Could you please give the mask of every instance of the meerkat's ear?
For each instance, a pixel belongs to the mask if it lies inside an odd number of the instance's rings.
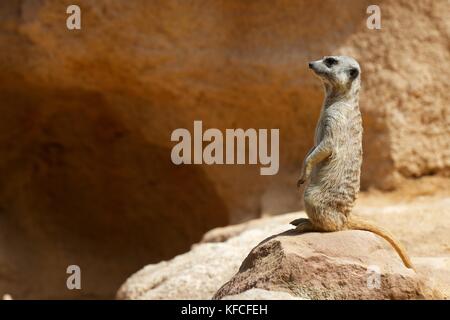
[[[350,69],[349,70],[349,74],[350,78],[352,81],[357,78],[359,74],[359,70],[356,68],[352,68]]]

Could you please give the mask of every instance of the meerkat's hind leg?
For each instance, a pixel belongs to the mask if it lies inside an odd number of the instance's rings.
[[[305,218],[300,218],[291,222],[292,225],[296,226],[295,230],[301,233],[311,232],[316,231],[318,231],[316,227],[314,227],[310,220]]]
[[[296,226],[300,224],[306,222],[304,221],[309,221],[309,219],[305,218],[299,218],[297,219],[296,219],[290,222],[290,224]]]

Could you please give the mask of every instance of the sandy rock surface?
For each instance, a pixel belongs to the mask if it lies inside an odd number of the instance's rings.
[[[385,240],[368,232],[360,231],[349,231],[327,234],[312,233],[275,238],[256,249],[247,257],[248,253],[263,240],[292,228],[288,223],[296,218],[305,216],[303,211],[258,219],[237,225],[214,229],[204,235],[201,243],[195,245],[191,251],[166,262],[148,266],[129,278],[119,291],[118,297],[122,299],[164,299],[168,297],[178,299],[196,298],[209,299],[227,280],[234,279],[220,290],[216,297],[234,296],[253,288],[286,293],[304,299],[326,298],[409,299],[432,298],[449,298],[450,286],[449,262],[450,252],[448,245],[450,238],[448,197],[424,197],[403,202],[394,196],[380,198],[376,196],[368,197],[364,195],[355,208],[362,216],[390,229],[406,247],[417,270],[417,274],[404,267],[399,257]],[[381,273],[381,286],[379,290],[368,290],[367,283],[369,266],[378,266]],[[422,222],[419,227],[411,231],[410,220]],[[422,218],[424,208],[427,208],[427,219]]]
[[[214,299],[219,299],[228,295],[235,295],[253,288],[287,292],[294,296],[311,299],[428,299],[434,298],[433,289],[426,287],[414,271],[403,266],[401,260],[385,242],[374,234],[363,231],[345,231],[330,233],[309,233],[300,235],[294,231],[288,231],[266,239],[251,251],[239,268],[239,272],[214,295]]]
[[[9,0],[0,2],[0,210],[0,290],[19,298],[111,298],[119,285],[134,271],[146,264],[168,259],[188,250],[207,230],[269,213],[282,213],[302,209],[295,187],[301,160],[313,143],[314,128],[323,96],[321,84],[307,68],[307,62],[329,54],[349,54],[361,62],[363,82],[361,104],[364,126],[363,188],[396,189],[405,178],[447,174],[450,166],[449,129],[449,16],[447,0],[381,1],[382,30],[366,29],[367,7],[372,1],[308,1],[289,0],[273,2],[232,0],[226,1],[135,1],[77,0],[82,12],[82,30],[68,31],[65,24],[67,0]],[[280,169],[278,175],[261,177],[258,166],[174,166],[170,160],[172,130],[179,128],[192,130],[193,120],[202,120],[205,128],[280,128]],[[83,291],[69,291],[65,286],[67,265],[79,264],[83,271]]]
[[[286,292],[278,291],[270,291],[262,289],[257,288],[253,288],[238,294],[234,295],[223,296],[221,300],[301,300],[301,298],[292,295]]]
[[[210,299],[220,286],[232,277],[251,248],[274,231],[281,232],[290,226],[283,224],[268,224],[260,228],[254,228],[244,231],[238,236],[230,238],[223,242],[214,242],[202,243],[194,245],[191,251],[178,256],[171,260],[147,266],[130,277],[122,286],[116,295],[120,299]],[[283,217],[285,221],[289,217]]]

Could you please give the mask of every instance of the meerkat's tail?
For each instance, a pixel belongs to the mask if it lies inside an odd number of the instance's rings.
[[[348,229],[369,231],[374,233],[380,236],[386,240],[391,244],[398,254],[402,260],[405,266],[414,270],[414,266],[413,266],[409,257],[404,248],[399,241],[397,241],[391,233],[384,229],[363,219],[352,216],[349,220],[347,225]]]

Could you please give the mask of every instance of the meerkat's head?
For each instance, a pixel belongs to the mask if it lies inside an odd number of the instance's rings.
[[[324,83],[327,93],[332,92],[335,94],[345,94],[351,91],[359,90],[361,69],[358,63],[354,58],[346,56],[327,56],[320,60],[310,62],[309,67],[314,71],[316,75],[320,77]]]

